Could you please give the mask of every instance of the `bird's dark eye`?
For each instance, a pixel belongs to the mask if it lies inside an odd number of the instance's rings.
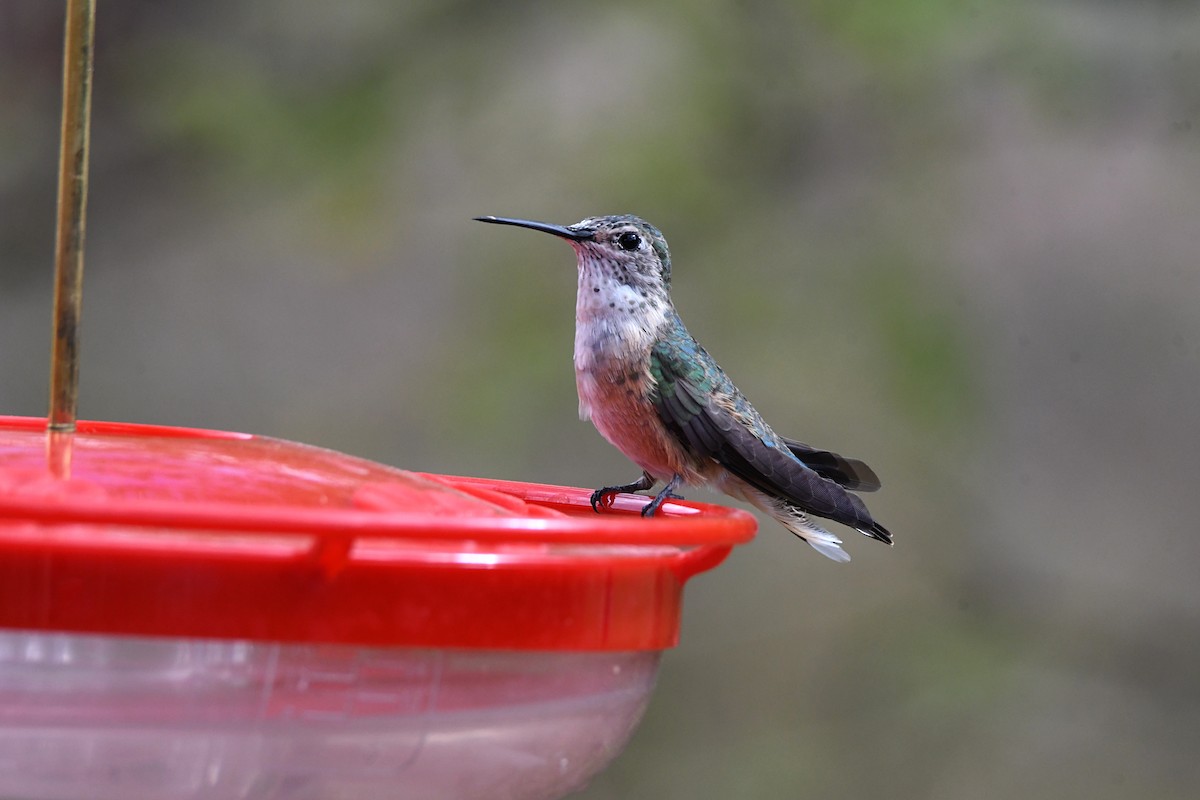
[[[641,242],[640,236],[633,232],[624,232],[617,239],[617,243],[620,248],[626,251],[632,251],[637,249]]]

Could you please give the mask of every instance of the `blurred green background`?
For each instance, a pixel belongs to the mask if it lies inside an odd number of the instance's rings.
[[[940,0],[548,3],[221,0],[199,3],[100,0],[80,408],[82,417],[237,429],[307,441],[413,469],[591,486],[631,479],[637,471],[577,417],[572,372],[574,257],[561,241],[470,222],[481,213],[571,222],[594,214],[634,212],[661,226],[673,246],[676,305],[692,330],[781,432],[870,461],[885,481],[870,507],[897,535],[894,551],[848,534],[853,564],[839,568],[766,521],[757,540],[689,588],[682,644],[666,656],[657,695],[630,747],[579,798],[1194,798],[1200,783],[1200,534],[1193,503],[1200,425],[1200,10],[1194,3]],[[2,0],[0,33],[0,412],[46,413],[62,3]]]

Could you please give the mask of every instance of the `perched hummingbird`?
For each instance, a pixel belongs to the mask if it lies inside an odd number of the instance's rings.
[[[641,510],[649,517],[683,484],[708,486],[756,506],[828,558],[841,562],[850,560],[839,538],[815,523],[813,516],[834,520],[891,545],[891,532],[874,520],[862,501],[847,490],[872,491],[881,487],[878,478],[865,463],[778,436],[683,325],[670,297],[671,261],[666,241],[658,229],[634,215],[591,217],[569,226],[493,216],[477,217],[477,221],[530,228],[563,238],[576,250],[578,273],[574,361],[581,419],[590,419],[601,434],[644,471],[633,483],[603,487],[592,494],[590,503],[597,512],[618,493],[650,490],[660,481],[667,485]]]

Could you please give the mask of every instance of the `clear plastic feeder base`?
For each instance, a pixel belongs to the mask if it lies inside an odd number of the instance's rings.
[[[0,631],[0,796],[33,800],[170,800],[177,798],[349,799],[556,798],[582,786],[623,748],[645,709],[657,672],[659,652],[561,653],[306,645],[122,637]]]

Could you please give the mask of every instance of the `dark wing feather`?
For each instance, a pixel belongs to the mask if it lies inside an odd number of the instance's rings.
[[[653,399],[660,418],[668,429],[696,455],[713,459],[745,482],[804,511],[848,525],[884,541],[890,541],[890,534],[873,519],[861,500],[793,455],[745,400],[711,358],[682,330],[651,349],[651,371],[656,383]]]
[[[867,492],[878,490],[881,486],[879,479],[873,470],[866,464],[860,460],[844,457],[831,451],[814,448],[806,444],[783,437],[782,443],[807,466],[823,477],[828,478],[849,490]]]

